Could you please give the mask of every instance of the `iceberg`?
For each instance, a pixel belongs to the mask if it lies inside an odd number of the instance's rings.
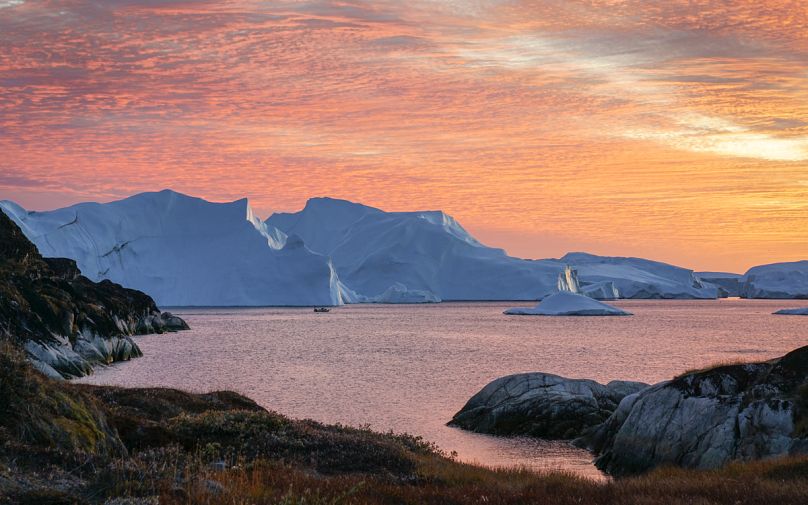
[[[795,315],[808,316],[808,307],[803,308],[783,309],[777,311],[773,314],[780,315]]]
[[[622,316],[631,315],[630,313],[580,294],[564,291],[560,291],[547,297],[532,308],[511,308],[504,311],[505,315],[527,315],[550,316]]]
[[[580,293],[586,296],[599,300],[613,300],[621,298],[619,291],[615,286],[613,281],[602,281],[601,282],[585,283],[581,283],[580,288]]]
[[[245,198],[227,203],[214,203],[167,190],[155,193],[144,193],[106,204],[84,203],[48,212],[31,212],[10,201],[0,202],[0,209],[12,218],[46,257],[65,257],[75,260],[86,276],[93,280],[107,279],[149,293],[161,306],[321,306],[348,303],[418,303],[439,301],[540,300],[558,291],[579,292],[596,299],[635,298],[716,298],[720,289],[694,275],[691,270],[637,258],[609,258],[574,252],[560,259],[527,260],[507,255],[504,250],[483,245],[450,216],[441,211],[389,212],[352,202],[327,198],[311,198],[303,210],[295,213],[276,213],[264,222],[255,215]]]
[[[160,192],[144,193],[110,203],[84,203],[48,212],[29,212],[13,202],[0,201],[0,207],[23,231],[45,257],[65,257],[75,260],[84,275],[94,281],[105,279],[148,293],[161,306],[286,306],[337,305],[342,303],[342,286],[329,259],[308,249],[300,237],[289,235],[269,226],[256,217],[245,199],[227,203],[214,203],[166,190]]]
[[[790,299],[808,299],[808,260],[801,261],[777,263],[753,267],[745,273],[740,282],[740,297],[747,298]]]
[[[380,295],[366,300],[367,303],[404,304],[438,303],[442,301],[440,298],[432,292],[423,290],[411,290],[401,283],[396,283]]]
[[[703,281],[717,286],[719,293],[719,297],[725,298],[728,297],[736,297],[740,296],[740,284],[743,276],[741,274],[737,274],[724,272],[697,272],[696,275]]]
[[[714,299],[718,297],[718,289],[715,285],[704,282],[691,270],[655,261],[640,258],[599,256],[586,253],[577,252],[568,254],[558,260],[576,269],[582,286],[605,282],[611,282],[621,298],[640,299]]]
[[[546,297],[559,289],[559,281],[564,289],[577,290],[569,277],[558,278],[566,266],[558,260],[526,260],[508,256],[503,250],[485,246],[468,233],[454,218],[440,211],[406,212],[388,212],[352,202],[327,198],[314,198],[309,200],[303,210],[295,213],[275,213],[265,223],[287,234],[298,234],[312,250],[331,258],[341,281],[362,298],[373,299],[383,296],[390,286],[403,285],[409,290],[428,292],[442,300],[534,300]]]

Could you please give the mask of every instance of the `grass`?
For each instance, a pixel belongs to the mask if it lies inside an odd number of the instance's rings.
[[[644,476],[603,482],[597,482],[562,473],[535,474],[525,470],[496,470],[427,458],[418,465],[418,480],[410,483],[396,482],[370,475],[323,476],[297,467],[261,462],[247,468],[199,474],[196,480],[186,482],[182,490],[164,491],[160,497],[160,503],[179,504],[274,504],[279,503],[302,504],[514,504],[537,503],[566,505],[581,504],[626,505],[661,504],[678,505],[723,504],[746,505],[769,503],[792,505],[808,503],[808,459],[793,459],[732,465],[721,470],[700,472],[669,468],[661,469]],[[221,484],[213,490],[202,483],[211,481]]]
[[[674,380],[679,379],[688,375],[708,372],[721,369],[723,368],[749,364],[750,362],[739,359],[729,359],[727,360],[720,360],[703,367],[690,369],[678,374],[673,378]]]
[[[642,476],[615,480],[594,481],[570,474],[556,472],[538,474],[524,469],[495,469],[461,463],[417,437],[291,419],[263,409],[247,398],[226,391],[200,395],[166,389],[126,389],[53,382],[32,371],[15,350],[0,350],[0,503],[75,504],[101,504],[114,497],[130,497],[137,503],[234,505],[290,504],[307,505],[330,504],[545,504],[684,505],[777,503],[781,505],[808,504],[808,457],[729,465],[721,470],[703,471],[662,468]]]

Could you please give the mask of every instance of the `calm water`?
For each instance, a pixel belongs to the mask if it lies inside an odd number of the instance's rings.
[[[197,391],[231,389],[247,395],[265,407],[295,417],[355,425],[368,424],[373,428],[421,435],[448,451],[457,451],[461,460],[493,465],[525,465],[539,469],[564,469],[597,477],[589,454],[563,443],[500,438],[468,433],[444,425],[469,397],[494,378],[517,372],[540,371],[607,382],[616,378],[652,382],[667,379],[684,370],[723,361],[769,359],[808,343],[808,317],[770,315],[777,308],[805,306],[806,302],[721,300],[717,301],[621,301],[614,304],[636,314],[631,317],[519,317],[500,314],[513,303],[453,303],[419,306],[365,305],[336,308],[327,314],[315,314],[309,309],[179,309],[174,311],[186,319],[193,330],[174,334],[136,337],[145,357],[98,371],[83,382],[129,386],[165,386]]]

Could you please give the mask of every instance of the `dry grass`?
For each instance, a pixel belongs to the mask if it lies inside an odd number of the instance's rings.
[[[722,470],[702,472],[668,468],[655,471],[645,476],[604,482],[595,482],[568,474],[554,473],[539,475],[523,470],[495,470],[425,457],[419,468],[418,479],[413,482],[397,482],[366,475],[323,476],[303,469],[266,462],[257,463],[249,468],[217,472],[207,471],[186,482],[182,489],[164,490],[159,502],[177,505],[196,504],[309,504],[492,504],[496,505],[533,503],[553,505],[607,504],[612,505],[698,505],[716,504],[749,505],[767,503],[782,505],[803,505],[808,503],[808,459],[792,459],[732,465]],[[211,489],[211,480],[222,485]]]
[[[751,362],[740,359],[730,359],[726,360],[722,360],[714,362],[704,367],[689,369],[674,376],[674,380],[678,379],[691,374],[703,373],[727,367],[749,364]]]

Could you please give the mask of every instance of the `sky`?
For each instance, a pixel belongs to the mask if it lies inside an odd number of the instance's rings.
[[[569,251],[648,257],[700,270],[744,271],[755,264],[808,259],[808,2],[801,0],[351,0],[340,1],[0,0],[0,197],[42,211],[86,200],[109,201],[140,192],[168,188],[219,202],[247,197],[259,215],[300,209],[311,196],[345,198],[392,211],[440,209],[452,215],[482,241],[527,258],[558,257]]]

